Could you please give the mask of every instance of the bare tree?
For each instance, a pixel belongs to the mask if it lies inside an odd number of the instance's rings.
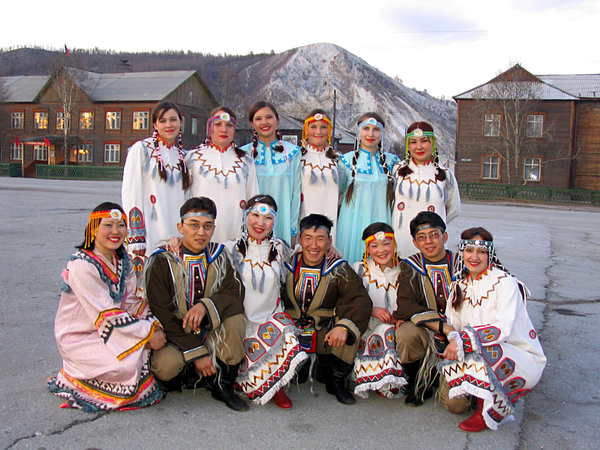
[[[237,74],[231,69],[227,67],[223,67],[219,72],[216,82],[216,98],[220,105],[226,106],[235,111],[244,111],[243,106],[246,101],[245,94],[238,89],[240,85]]]

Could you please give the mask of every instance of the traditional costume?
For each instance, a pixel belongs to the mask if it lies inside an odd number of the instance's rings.
[[[327,147],[331,145],[331,124],[328,118],[322,114],[316,114],[305,120],[303,131],[303,148],[301,176],[302,184],[302,199],[300,217],[301,219],[312,213],[322,214],[334,222],[331,234],[333,245],[336,245],[338,206],[340,191],[340,170],[337,160],[333,160],[327,156]],[[307,129],[309,124],[316,121],[324,121],[329,124],[329,133],[328,146],[321,150],[307,143]]]
[[[278,391],[286,386],[294,376],[296,369],[308,356],[301,348],[297,338],[298,331],[292,319],[284,312],[280,296],[280,289],[286,275],[283,263],[291,255],[291,250],[283,241],[271,237],[259,242],[248,236],[245,226],[241,241],[229,241],[226,245],[233,255],[235,265],[245,287],[244,308],[246,320],[246,338],[244,342],[245,358],[239,369],[237,384],[251,400],[258,404],[266,404]],[[265,204],[258,203],[248,211],[256,210],[262,214],[271,214],[277,218],[277,213]],[[273,261],[268,261],[273,246],[276,250],[278,257]],[[245,249],[245,256],[240,252],[240,245]]]
[[[223,242],[238,237],[247,200],[260,192],[254,165],[251,159],[246,156],[239,157],[235,151],[235,143],[224,149],[217,148],[214,144],[210,145],[205,144],[187,153],[186,159],[191,175],[192,182],[190,190],[190,197],[207,196],[215,202],[219,216],[223,218],[217,225],[212,238],[216,242]]]
[[[122,191],[121,195],[124,209],[129,217],[129,236],[127,242],[127,248],[129,252],[136,250],[144,250],[147,258],[162,240],[166,240],[174,236],[179,236],[176,226],[179,215],[179,208],[188,197],[182,187],[182,169],[185,163],[182,151],[175,144],[167,145],[159,136],[136,142],[129,150],[126,160],[123,175]],[[143,260],[134,257],[134,265],[140,277],[143,266]],[[164,168],[167,180],[162,180],[159,175],[159,167]]]
[[[391,212],[388,202],[386,201],[388,185],[392,168],[399,160],[397,156],[389,153],[382,153],[380,149],[374,155],[360,147],[360,129],[366,125],[374,125],[380,127],[383,142],[383,125],[371,118],[358,125],[357,138],[354,151],[342,155],[340,167],[342,171],[342,196],[338,222],[337,246],[341,251],[344,258],[351,263],[361,260],[364,252],[364,248],[361,242],[362,232],[367,226],[375,222],[391,223]],[[354,182],[352,198],[347,202],[345,196],[345,190]]]
[[[285,141],[274,141],[268,146],[259,140],[256,148],[257,154],[254,159],[259,186],[261,194],[273,196],[278,206],[278,217],[276,235],[291,244],[291,237],[297,235],[301,200],[301,158],[300,147]],[[241,148],[249,154],[253,152],[253,144],[250,143]],[[283,145],[283,152],[278,152],[273,149],[278,145]]]
[[[395,199],[392,217],[392,227],[394,228],[399,254],[402,258],[406,258],[416,251],[410,232],[410,221],[421,211],[428,211],[437,213],[447,224],[459,215],[461,206],[458,184],[454,175],[450,170],[438,164],[435,146],[435,136],[432,132],[416,129],[407,134],[407,146],[406,159],[395,166],[392,171],[395,178]],[[433,157],[431,161],[423,165],[417,164],[413,161],[408,150],[408,140],[414,136],[428,136],[432,140]],[[399,169],[407,166],[412,172],[403,177],[397,173]],[[438,170],[445,172],[445,181],[440,181],[435,177]]]
[[[492,264],[474,280],[470,275],[455,282],[452,294],[448,302],[448,312],[449,322],[456,330],[460,330],[458,361],[447,360],[439,364],[439,369],[449,384],[449,394],[451,398],[467,395],[473,395],[483,400],[481,411],[486,427],[496,430],[500,424],[512,419],[515,401],[530,392],[540,379],[546,364],[546,359],[526,308],[526,289],[512,275]],[[485,242],[490,249],[491,241],[479,241],[461,240],[461,250],[471,245],[479,246]],[[452,300],[459,289],[463,299],[458,311],[452,305]],[[490,252],[490,261],[492,261],[493,245]]]
[[[368,398],[368,391],[377,391],[390,399],[401,396],[400,389],[406,382],[402,375],[403,371],[396,348],[395,335],[395,324],[382,323],[378,318],[370,316],[368,330],[361,336],[357,356],[355,360],[353,377],[356,382],[355,393],[363,398]],[[364,285],[373,303],[373,307],[386,308],[391,314],[395,309],[396,292],[398,285],[399,267],[397,263],[391,268],[387,267],[383,269],[369,257],[355,263],[352,267],[362,279]],[[379,232],[371,238],[385,239],[387,233]],[[389,232],[389,238],[394,239],[393,235]]]
[[[49,391],[68,400],[61,407],[82,409],[88,412],[107,410],[131,409],[148,406],[160,401],[164,396],[149,369],[150,350],[145,347],[154,333],[158,323],[148,310],[148,305],[136,296],[136,278],[129,256],[119,258],[115,255],[116,266],[97,251],[83,249],[72,255],[62,276],[61,297],[55,321],[55,333],[58,349],[63,359],[63,367],[57,376],[48,381]],[[110,213],[116,213],[121,219],[121,212],[115,209]]]

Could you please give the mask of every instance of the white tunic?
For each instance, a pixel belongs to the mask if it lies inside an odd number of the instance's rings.
[[[398,276],[400,272],[400,268],[399,264],[392,268],[386,268],[382,271],[380,266],[374,262],[371,258],[368,258],[366,267],[363,261],[359,261],[353,264],[353,269],[362,277],[363,283],[373,303],[373,307],[386,308],[391,314],[395,311],[397,306],[396,302],[398,282]]]
[[[442,182],[437,180],[435,176],[438,169],[433,163],[418,165],[411,159],[408,166],[413,172],[402,179],[397,173],[398,169],[405,165],[405,161],[398,164],[392,169],[396,181],[395,190],[395,199],[392,216],[392,226],[395,231],[398,255],[405,259],[418,251],[412,241],[412,237],[410,233],[410,222],[420,211],[429,211],[437,213],[447,224],[457,217],[461,210],[460,196],[456,179],[450,170],[440,166],[446,173],[446,180]]]
[[[244,155],[241,159],[235,152],[233,145],[222,151],[213,146],[201,145],[199,148],[189,151],[186,158],[192,181],[190,192],[190,197],[207,197],[213,200],[217,207],[217,217],[215,221],[216,226],[212,240],[216,242],[223,243],[230,239],[236,239],[241,233],[241,226],[246,203],[252,196],[260,194],[253,161]]]
[[[327,157],[325,151],[320,151],[309,144],[306,147],[306,152],[302,157],[301,173],[302,187],[302,199],[300,217],[301,219],[312,213],[321,214],[326,216],[335,223],[331,233],[334,246],[336,241],[338,206],[338,202],[340,191],[340,175],[337,161],[333,161]]]
[[[176,225],[179,221],[179,209],[187,198],[187,194],[183,191],[179,163],[179,151],[174,145],[170,149],[159,139],[159,148],[167,175],[167,180],[163,181],[158,174],[159,156],[153,138],[147,138],[134,144],[129,150],[124,167],[122,187],[122,199],[123,207],[129,218],[129,228],[128,251],[137,250],[145,250],[146,258],[160,245],[160,241],[179,235]]]

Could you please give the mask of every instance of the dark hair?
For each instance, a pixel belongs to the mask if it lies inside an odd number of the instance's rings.
[[[362,237],[363,241],[378,232],[382,231],[385,233],[394,233],[392,227],[385,223],[381,222],[375,222],[366,227],[363,232]]]
[[[212,109],[209,115],[209,118],[213,116],[220,111],[222,111],[228,114],[232,117],[237,121],[237,117],[235,113],[230,108],[223,106],[219,106],[219,107]],[[234,150],[239,159],[240,159],[246,155],[246,153],[236,145],[234,140],[233,145],[234,143]],[[206,144],[209,145],[210,143],[208,137],[208,129],[207,132],[207,139]]]
[[[215,220],[217,216],[217,210],[216,205],[213,200],[207,197],[192,197],[183,204],[180,209],[180,217],[192,211],[198,211],[205,212],[214,216]]]
[[[326,216],[319,214],[310,214],[302,219],[299,224],[300,234],[306,229],[315,229],[320,227],[324,227],[328,229],[328,234],[331,234],[331,230],[333,227],[333,221]]]
[[[268,205],[276,211],[278,210],[276,201],[269,195],[256,195],[249,199],[246,206],[245,210],[248,210],[258,203],[263,203]],[[237,241],[236,246],[240,254],[244,257],[246,256],[248,245],[247,238],[242,237]],[[275,241],[273,238],[273,229],[270,234],[271,238],[271,247],[269,253],[269,262],[273,262],[277,258],[278,254]]]
[[[125,213],[123,209],[119,204],[111,202],[103,202],[94,208],[92,212],[105,211],[109,211],[113,209],[117,209],[123,213]],[[95,247],[95,240],[91,240],[90,244],[87,247],[85,244],[86,241],[87,225],[84,231],[84,241],[79,245],[74,247],[78,249],[93,250]],[[124,258],[127,254],[124,243],[116,250],[116,254],[119,259]],[[103,222],[101,218],[99,223]]]
[[[339,157],[337,153],[333,148],[332,141],[330,144],[326,152],[325,156],[333,161],[337,161]],[[317,114],[321,114],[331,120],[328,114],[325,110],[320,108],[312,109],[304,119],[305,121],[309,118]],[[306,154],[306,150],[303,146],[301,149],[302,154]],[[332,140],[333,142],[333,135]]]
[[[382,167],[384,173],[388,179],[387,194],[386,198],[389,208],[391,209],[395,199],[394,196],[394,180],[387,165],[385,154],[382,150],[383,140],[381,140],[378,146],[380,154],[379,157],[379,162]],[[354,152],[352,159],[352,180],[346,191],[345,198],[346,203],[349,204],[353,195],[356,171],[356,166],[360,153],[360,133],[357,133]],[[385,127],[385,121],[380,114],[373,112],[367,112],[360,116],[357,121],[357,125],[359,125],[368,118],[374,118]]]
[[[256,102],[250,107],[248,115],[248,119],[250,123],[252,123],[255,115],[260,109],[267,108],[271,109],[275,116],[278,122],[279,120],[279,115],[276,108],[272,103],[267,101],[262,100]],[[258,135],[255,129],[253,129],[252,146],[252,156],[257,157]],[[281,134],[278,128],[276,130],[276,136],[279,144],[274,147],[274,150],[278,152],[283,152],[284,148],[282,142]]]
[[[407,128],[406,133],[407,134],[413,131],[418,128],[424,131],[434,132],[433,127],[429,123],[421,121],[422,122],[416,122],[412,124]],[[406,156],[405,163],[398,168],[397,174],[403,178],[414,172],[408,166],[410,155],[407,150]],[[446,172],[439,166],[439,162],[437,152],[434,155],[434,164],[437,168],[435,178],[439,181],[444,181],[446,178]],[[408,150],[408,141],[405,146]]]
[[[181,135],[181,131],[180,131],[177,138],[177,146],[179,153],[179,160],[177,165],[181,173],[182,189],[186,192],[190,187],[191,181],[187,167],[183,160],[183,148]],[[175,110],[180,120],[183,121],[183,117],[180,108],[175,103],[168,101],[162,101],[154,109],[152,113],[152,122],[153,126],[157,121],[163,117],[166,112],[172,109]],[[160,179],[166,182],[168,178],[166,170],[162,164],[158,164],[158,171]],[[159,149],[158,134],[156,127],[153,135],[155,147]]]
[[[446,225],[443,219],[437,213],[428,211],[421,211],[412,219],[409,225],[410,229],[410,233],[413,238],[415,238],[417,232],[417,228],[422,225],[428,224],[433,227],[441,229],[444,233],[446,230]]]

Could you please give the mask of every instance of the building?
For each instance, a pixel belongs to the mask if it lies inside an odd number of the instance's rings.
[[[22,163],[24,176],[35,176],[35,165],[40,164],[64,164],[66,158],[69,165],[124,166],[127,150],[134,142],[152,135],[151,112],[160,101],[171,101],[179,106],[183,113],[182,138],[184,147],[189,148],[196,146],[205,139],[205,124],[211,109],[217,106],[216,100],[197,71],[98,73],[63,66],[50,76],[15,76],[2,78],[3,92],[0,103],[0,163]]]
[[[515,66],[484,84],[454,97],[458,105],[457,120],[456,175],[460,183],[524,184],[558,188],[600,189],[600,74],[584,75],[533,75],[519,65]]]

